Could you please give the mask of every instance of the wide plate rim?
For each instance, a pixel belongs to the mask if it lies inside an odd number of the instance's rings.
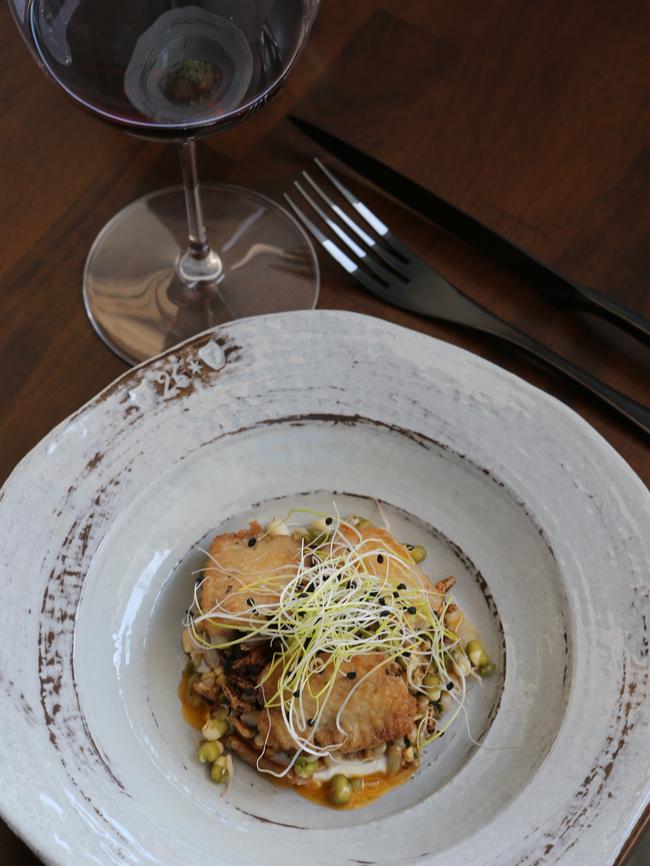
[[[650,504],[650,494],[640,478],[623,458],[603,436],[575,412],[559,400],[508,371],[468,351],[438,339],[429,337],[437,346],[437,351],[461,358],[470,358],[507,385],[550,405],[564,424],[575,425],[590,442],[590,448],[598,449],[625,479],[626,483],[634,485],[646,502]],[[207,330],[123,373],[79,408],[58,424],[20,461],[6,480],[0,491],[0,503],[8,490],[25,467],[68,425],[100,403],[140,371],[192,344],[202,342],[210,334],[228,333],[233,324]],[[329,319],[357,317],[362,320],[371,320],[373,325],[407,334],[412,338],[414,332],[406,328],[384,320],[352,312],[326,311],[311,311],[307,313],[285,313],[277,315],[284,317],[318,316]],[[25,828],[20,826],[20,808],[11,809],[11,804],[2,801],[2,814],[7,823],[17,832],[48,862],[59,862],[38,845],[38,835],[26,833]],[[259,325],[263,327],[264,319],[277,317],[256,317]],[[626,838],[622,838],[618,847],[619,853],[625,845]],[[416,338],[426,340],[428,335],[417,333]],[[251,319],[239,321],[251,323]]]
[[[575,410],[558,398],[494,362],[468,349],[434,336],[398,324],[383,318],[353,311],[329,309],[315,309],[307,311],[288,311],[272,314],[246,317],[236,320],[237,324],[282,317],[309,316],[354,318],[371,321],[410,335],[414,334],[463,357],[471,358],[493,374],[504,377],[506,381],[534,394],[536,398],[546,401],[573,423],[577,424],[599,447],[604,447],[620,464],[621,468],[629,474],[629,479],[640,486],[641,491],[647,494],[650,503],[650,492],[639,476],[625,459],[601,433]],[[225,323],[205,330],[173,346],[154,356],[128,368],[51,428],[16,464],[0,487],[1,495],[16,472],[52,437],[85,411],[103,400],[123,382],[138,372],[192,344],[202,342],[210,334],[218,335],[234,323]]]

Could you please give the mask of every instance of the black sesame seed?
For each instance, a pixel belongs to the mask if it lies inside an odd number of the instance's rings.
[[[330,526],[333,522],[333,518],[331,517],[327,517],[325,520],[325,524],[328,526]]]
[[[414,614],[417,612],[417,608],[414,606],[410,606],[407,608],[407,612],[410,614]]]
[[[390,615],[390,610],[386,609],[385,609],[380,612],[380,617],[385,617],[389,615]]]
[[[300,690],[295,690],[293,693],[293,697],[298,698],[300,695]]]
[[[255,546],[257,540],[255,537],[251,537],[248,541],[248,547],[252,547],[251,548]]]
[[[308,726],[313,727],[315,721],[312,717],[312,719],[308,719],[307,722]]]
[[[304,592],[304,591],[300,593],[299,594],[298,598],[304,598],[308,596],[308,592]]]
[[[372,597],[376,597],[378,595],[378,591],[371,591],[367,594]]]
[[[393,597],[396,598],[400,597],[399,596],[399,592],[395,591],[393,593]]]
[[[404,590],[406,589],[406,585],[403,583],[401,583],[397,585],[397,589],[400,590]]]
[[[350,671],[346,673],[346,678],[350,680],[351,680],[355,679],[357,675],[355,671]]]
[[[253,598],[251,597],[250,597],[246,599],[246,602],[249,607],[253,607],[255,603]]]
[[[447,691],[449,691],[453,690],[454,686],[454,685],[453,681],[451,681],[447,683]]]
[[[404,656],[402,657],[408,658],[411,656],[411,652],[409,651],[403,651],[402,655]]]
[[[385,597],[379,597],[378,602],[380,603],[378,604],[384,605],[386,604]]]
[[[405,546],[408,551],[413,551],[414,549],[414,545],[410,544],[406,544]]]
[[[382,554],[378,554],[377,557],[377,562],[381,564],[384,560],[384,558]]]

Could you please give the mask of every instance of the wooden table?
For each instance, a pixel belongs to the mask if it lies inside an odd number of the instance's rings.
[[[295,107],[406,172],[569,275],[650,316],[650,51],[650,5],[644,0],[616,4],[603,0],[547,0],[543,3],[424,0],[330,0],[325,2],[301,64],[274,102],[240,128],[202,144],[201,168],[203,180],[229,179],[278,197],[315,150],[282,118]],[[0,167],[2,254],[0,258],[0,482],[47,431],[126,369],[96,336],[85,317],[80,290],[84,260],[95,234],[116,211],[140,195],[180,180],[174,148],[129,138],[83,114],[39,73],[3,5],[0,11],[2,137]],[[648,402],[650,351],[605,322],[550,306],[519,278],[367,188],[362,195],[425,258],[469,294],[570,359],[636,399]],[[650,452],[640,436],[582,393],[487,339],[394,310],[348,283],[329,261],[324,261],[320,307],[357,310],[388,319],[468,348],[553,394],[591,422],[647,482],[650,475]],[[5,866],[40,862],[1,824],[0,848]]]

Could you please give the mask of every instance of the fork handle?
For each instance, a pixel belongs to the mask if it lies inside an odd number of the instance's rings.
[[[647,435],[650,435],[650,409],[625,395],[591,375],[513,326],[481,308],[477,308],[476,313],[485,313],[485,316],[476,315],[470,327],[496,336],[516,346],[555,371],[560,373],[581,386],[633,424]]]

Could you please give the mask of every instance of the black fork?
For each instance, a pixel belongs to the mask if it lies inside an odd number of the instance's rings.
[[[650,435],[650,410],[580,368],[489,311],[456,288],[417,256],[319,160],[315,158],[315,164],[338,193],[360,217],[360,221],[353,219],[307,172],[303,172],[304,183],[296,181],[293,186],[301,198],[342,244],[335,243],[289,195],[284,197],[300,221],[327,252],[353,278],[365,288],[391,304],[432,318],[454,323],[497,337],[517,347],[563,376],[580,385],[644,432]]]

